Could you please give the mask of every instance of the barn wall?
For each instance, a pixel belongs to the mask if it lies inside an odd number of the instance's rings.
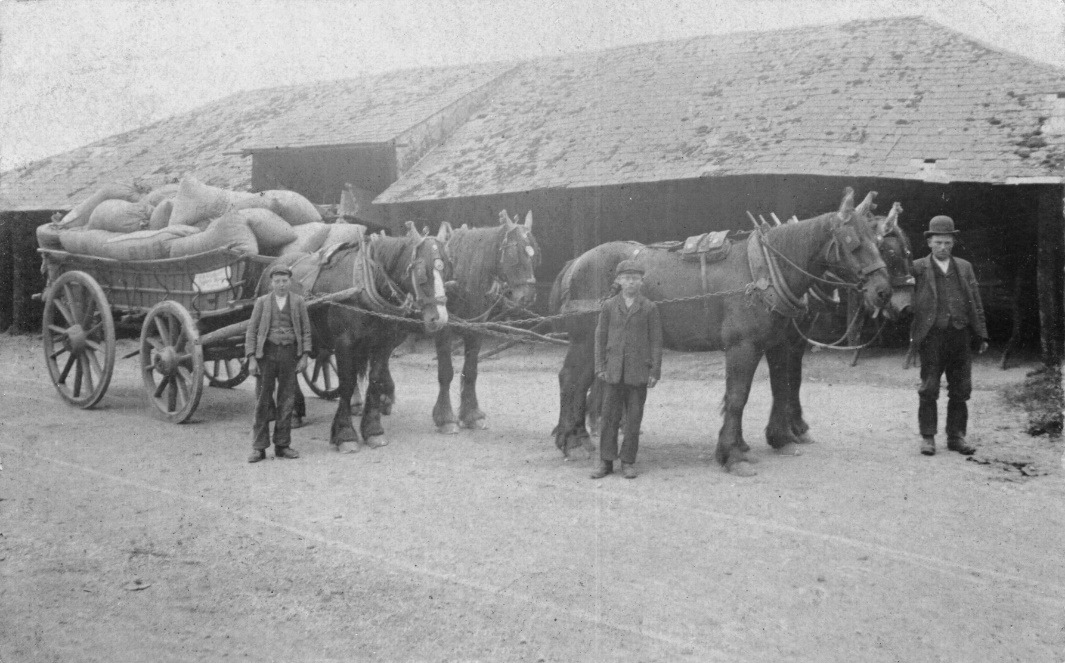
[[[7,331],[24,333],[40,331],[43,303],[33,300],[32,295],[43,292],[45,279],[41,272],[41,259],[37,251],[36,228],[50,221],[53,210],[29,212],[0,212],[0,332]]]
[[[349,183],[378,194],[390,185],[395,179],[395,166],[393,149],[387,145],[370,147],[275,150],[254,152],[252,167],[252,187],[254,191],[274,189],[287,189],[298,192],[316,204],[338,204],[344,183]]]

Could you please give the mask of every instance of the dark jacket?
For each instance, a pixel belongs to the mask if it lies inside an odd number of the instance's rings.
[[[595,341],[595,359],[596,375],[606,373],[606,381],[610,383],[623,382],[630,385],[646,385],[650,377],[660,379],[662,348],[662,330],[657,306],[643,295],[637,295],[631,308],[626,312],[623,295],[619,294],[605,301],[600,312]]]
[[[930,255],[914,261],[913,272],[916,282],[914,306],[914,317],[911,329],[911,351],[916,351],[921,342],[935,325],[937,301],[936,282],[934,270],[938,269]],[[969,323],[974,337],[978,340],[988,339],[984,313],[976,278],[970,262],[952,256],[953,267],[957,270],[963,292],[968,301]]]
[[[248,328],[245,337],[245,355],[254,356],[258,359],[263,356],[263,348],[269,334],[272,312],[271,300],[274,296],[272,292],[256,299]],[[288,295],[288,304],[291,308],[291,317],[295,333],[297,356],[310,354],[312,345],[311,336],[311,327],[306,303],[303,297],[291,292]]]

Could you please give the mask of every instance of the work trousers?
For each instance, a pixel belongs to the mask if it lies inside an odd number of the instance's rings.
[[[296,367],[298,362],[295,344],[276,345],[268,341],[264,345],[263,356],[258,361],[260,372],[260,381],[257,388],[257,400],[253,430],[253,449],[264,450],[270,446],[269,421],[275,418],[273,440],[276,448],[288,447],[291,442],[291,422],[293,411],[296,382]]]
[[[605,461],[613,461],[618,458],[618,432],[624,416],[624,439],[621,450],[620,458],[623,463],[635,464],[639,442],[639,437],[647,389],[646,385],[632,385],[621,383],[603,383],[603,411],[601,425],[600,458]]]
[[[926,438],[936,435],[938,424],[937,402],[942,376],[946,374],[948,389],[946,432],[948,439],[962,438],[966,435],[968,414],[967,403],[971,393],[971,334],[969,326],[962,329],[950,327],[944,329],[932,328],[919,347],[921,367],[921,384],[919,390],[919,404],[918,415],[920,434]]]

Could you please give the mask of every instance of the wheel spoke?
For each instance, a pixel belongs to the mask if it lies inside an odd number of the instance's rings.
[[[179,350],[183,349],[187,343],[187,337],[185,328],[181,327],[176,337],[174,344],[175,348]]]
[[[75,372],[73,394],[74,398],[80,397],[83,378],[83,368],[82,357],[75,355]]]
[[[80,313],[78,305],[78,300],[74,296],[69,283],[63,283],[64,299],[69,308],[71,316],[71,324],[77,323],[80,319]]]
[[[323,380],[325,387],[325,391],[331,391],[332,387],[331,373],[327,370],[323,372]]]
[[[91,353],[86,353],[86,355],[92,368],[95,368],[96,374],[102,378],[104,371],[97,357],[96,353],[89,352]]]
[[[168,327],[160,317],[155,317],[153,320],[154,325],[159,332],[162,342],[166,345],[170,345],[170,336]]]
[[[232,379],[233,375],[233,372],[231,368],[231,364],[229,360],[226,360],[223,364],[225,368],[226,378],[227,381]]]
[[[161,352],[165,347],[162,341],[156,337],[150,336],[146,339],[148,342],[156,352]]]
[[[314,367],[312,371],[312,375],[311,382],[316,383],[320,376],[322,372],[323,368],[323,363],[316,361]]]
[[[96,311],[96,301],[94,297],[87,297],[81,313],[81,317],[80,321],[83,327],[88,326],[89,323],[93,318]]]
[[[48,329],[56,334],[66,337],[68,333],[67,329],[60,327],[56,325],[49,324]]]
[[[192,353],[184,353],[176,357],[178,363],[183,364],[187,362],[191,364],[192,357]]]
[[[95,389],[90,362],[87,355],[82,355],[80,361],[84,366],[82,372],[87,388],[87,394],[92,394]]]
[[[155,399],[159,399],[162,395],[167,386],[170,382],[171,378],[167,375],[162,377],[153,395]]]
[[[93,337],[104,327],[104,323],[103,319],[101,319],[93,325],[90,329],[85,332],[88,337]]]
[[[58,379],[56,383],[64,383],[68,375],[70,370],[73,366],[76,361],[76,354],[71,353],[67,360],[63,370],[62,370]]]
[[[72,325],[75,323],[73,315],[68,305],[63,301],[57,298],[52,300],[55,307],[65,319],[68,325]]]
[[[177,380],[171,378],[169,383],[167,411],[171,413],[177,411],[177,397],[178,393],[177,386]]]
[[[183,404],[188,402],[190,399],[190,386],[192,383],[192,374],[186,369],[179,367],[175,380],[176,383],[180,392],[181,399]]]
[[[53,360],[57,359],[57,357],[65,352],[69,352],[68,348],[64,346],[61,346],[50,354],[49,358]]]

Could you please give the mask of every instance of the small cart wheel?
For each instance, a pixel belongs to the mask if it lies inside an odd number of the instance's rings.
[[[325,354],[321,354],[309,361],[307,366],[302,373],[305,382],[312,392],[320,398],[327,400],[335,400],[339,394],[339,381],[336,361],[334,353]]]
[[[197,406],[202,394],[204,378],[204,362],[198,331],[191,316],[185,308],[176,302],[167,300],[159,303],[149,311],[143,323],[140,341],[140,363],[143,382],[150,399],[155,407],[172,423],[183,423],[191,417]]]
[[[205,363],[205,374],[210,386],[218,388],[233,388],[244,382],[249,377],[248,359],[244,358],[216,359]]]
[[[98,403],[105,393],[111,380],[115,359],[116,343],[114,322],[104,291],[92,276],[82,271],[68,271],[57,278],[46,295],[42,329],[42,342],[46,364],[51,378],[60,396],[70,404],[87,409]]]

